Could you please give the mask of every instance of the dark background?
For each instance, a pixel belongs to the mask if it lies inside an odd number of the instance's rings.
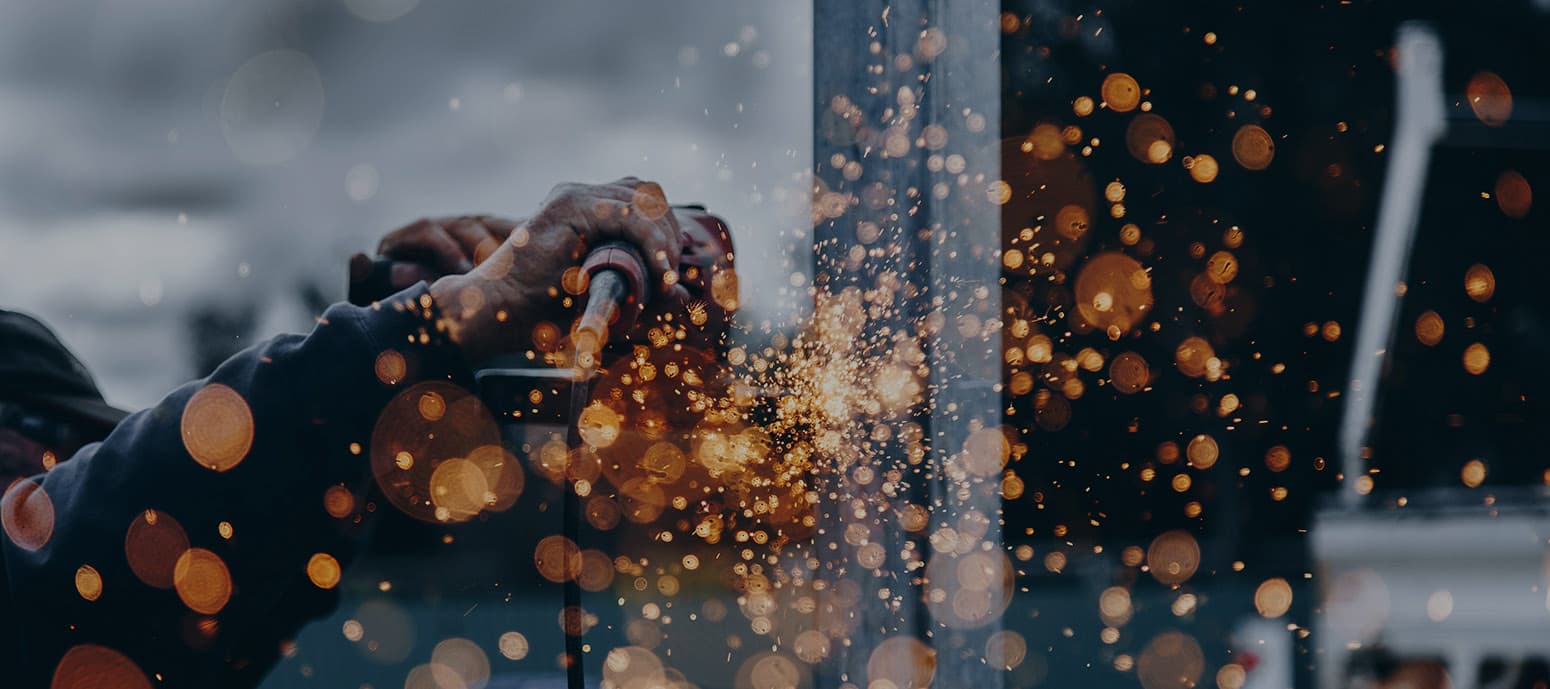
[[[1380,389],[1369,467],[1378,471],[1368,507],[1392,510],[1400,497],[1479,505],[1492,493],[1532,496],[1548,466],[1535,421],[1545,416],[1549,302],[1544,267],[1550,236],[1537,205],[1521,221],[1506,217],[1490,196],[1499,173],[1514,168],[1534,186],[1545,178],[1546,14],[1533,3],[1292,3],[1003,2],[1017,20],[1003,38],[1003,136],[1021,141],[1038,123],[1075,124],[1102,142],[1089,158],[1075,157],[1092,181],[1096,206],[1085,255],[1122,248],[1151,269],[1159,327],[1111,343],[1101,332],[1072,335],[1055,323],[1043,328],[1062,352],[1092,346],[1109,357],[1128,350],[1142,354],[1152,367],[1152,390],[1129,396],[1090,383],[1061,431],[1044,431],[1027,403],[1008,420],[1030,447],[1016,468],[1029,494],[1042,493],[1045,510],[1026,500],[1007,503],[1007,540],[1085,556],[1059,577],[1030,562],[1026,585],[1050,595],[1019,596],[1006,622],[1047,654],[1047,684],[1122,680],[1110,663],[1117,653],[1136,653],[1156,629],[1184,626],[1201,641],[1212,669],[1227,633],[1242,618],[1254,615],[1252,591],[1266,577],[1285,576],[1297,592],[1290,621],[1309,626],[1317,592],[1307,536],[1315,509],[1332,503],[1341,467],[1336,438],[1388,157],[1395,116],[1392,48],[1399,23],[1417,18],[1430,24],[1443,43],[1449,132],[1433,154],[1388,369]],[[1124,148],[1125,125],[1140,112],[1073,115],[1073,99],[1098,96],[1102,78],[1113,70],[1133,75],[1177,134],[1173,159],[1159,167],[1141,163]],[[1168,611],[1175,592],[1116,562],[1120,552],[1170,529],[1185,529],[1202,544],[1201,572],[1184,586],[1207,602],[1182,619]],[[1223,248],[1223,232],[1233,225],[1244,230],[1239,270],[1217,315],[1194,304],[1187,288],[1206,260],[1190,256],[1191,243],[1203,244],[1205,257]],[[1479,70],[1495,71],[1512,89],[1513,116],[1504,128],[1485,128],[1462,99],[1466,82]],[[1115,646],[1098,643],[1100,623],[1088,608],[1102,587],[1134,580],[1138,614]],[[1218,383],[1185,376],[1173,367],[1174,348],[1189,335],[1209,340],[1229,373]],[[1247,171],[1232,160],[1232,133],[1248,122],[1260,124],[1276,139],[1275,161],[1264,171]],[[1159,443],[1175,441],[1181,449],[1196,433],[1210,434],[1222,448],[1217,464],[1205,471],[1157,459]],[[1070,303],[1069,289],[1011,277],[1009,287],[1036,305]],[[1496,275],[1495,297],[1478,304],[1464,293],[1464,272],[1474,263],[1487,264]],[[1214,155],[1222,171],[1211,185],[1192,182],[1180,159],[1199,152]],[[1428,308],[1443,316],[1447,334],[1435,348],[1417,342],[1415,318]],[[1127,187],[1125,220],[1111,220],[1101,189],[1116,178]],[[1479,377],[1465,372],[1460,356],[1475,341],[1491,350],[1491,367]],[[1458,491],[1463,463],[1478,458],[1488,465],[1486,483],[1472,493]],[[1136,222],[1154,246],[1147,256],[1117,240],[1123,222]],[[1265,452],[1277,444],[1290,449],[1291,466],[1279,474],[1266,469]],[[1215,410],[1227,392],[1240,396],[1243,408],[1224,419]],[[1009,179],[1032,163],[1011,155],[1002,161]],[[1182,472],[1194,479],[1189,491],[1175,493],[1168,480]],[[1299,649],[1300,684],[1314,661]],[[1201,502],[1200,517],[1185,516],[1188,501]],[[1322,332],[1330,321],[1341,329],[1332,342]],[[1146,466],[1158,472],[1150,484],[1137,477]],[[1007,217],[1009,231],[1029,220]]]

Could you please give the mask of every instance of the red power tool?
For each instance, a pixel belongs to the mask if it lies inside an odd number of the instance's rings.
[[[611,241],[593,248],[581,266],[589,277],[585,308],[572,333],[577,355],[577,367],[586,371],[597,367],[595,356],[613,345],[626,344],[646,336],[651,330],[636,331],[636,323],[656,323],[666,318],[689,318],[694,324],[686,344],[701,348],[713,348],[721,344],[730,315],[738,305],[738,289],[732,240],[726,222],[697,205],[685,205],[672,208],[683,236],[683,249],[677,278],[691,296],[687,304],[664,304],[654,297],[657,291],[648,281],[647,269],[637,249],[627,242]],[[361,307],[394,294],[390,278],[395,261],[381,256],[373,260],[360,255],[351,261],[348,300]]]

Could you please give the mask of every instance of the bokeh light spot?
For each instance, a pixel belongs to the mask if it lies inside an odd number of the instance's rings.
[[[137,515],[128,528],[125,540],[125,553],[132,571],[145,584],[156,588],[167,589],[174,587],[174,571],[183,553],[189,549],[189,542],[185,531],[177,521],[165,513],[154,510],[148,510]]]
[[[931,685],[934,678],[937,664],[935,650],[915,638],[907,636],[893,636],[879,643],[872,651],[867,662],[867,675],[869,686],[889,686],[899,689],[925,689]]]
[[[1461,481],[1466,487],[1475,488],[1481,485],[1485,480],[1487,476],[1487,468],[1484,462],[1478,459],[1472,459],[1465,463],[1461,471]]]
[[[384,384],[393,385],[403,381],[407,373],[407,363],[403,355],[397,351],[392,349],[381,352],[376,358],[374,364],[374,370],[377,377]]]
[[[191,548],[183,552],[175,562],[173,577],[174,586],[179,597],[190,609],[202,614],[213,615],[221,611],[230,599],[233,586],[229,571],[221,558],[211,551],[199,548]]]
[[[1133,157],[1144,163],[1158,165],[1168,162],[1172,158],[1175,142],[1175,135],[1171,124],[1161,116],[1149,113],[1145,113],[1135,117],[1127,127],[1125,140],[1127,149]]]
[[[100,574],[95,568],[89,565],[82,565],[77,569],[74,580],[77,592],[84,599],[88,601],[96,601],[101,595],[103,591],[103,582]]]
[[[143,672],[132,660],[115,650],[95,644],[83,644],[74,646],[64,654],[55,669],[50,685],[51,689],[151,689],[152,685]]]
[[[1219,454],[1219,446],[1215,439],[1209,435],[1201,434],[1191,439],[1186,448],[1186,456],[1191,466],[1197,469],[1208,469],[1216,464]]]
[[[1476,342],[1469,345],[1463,353],[1463,365],[1466,371],[1474,376],[1482,374],[1489,368],[1491,357],[1488,349],[1484,344]]]
[[[355,506],[355,499],[350,490],[340,485],[335,485],[326,490],[324,496],[324,507],[329,515],[336,518],[345,518],[353,513]]]
[[[203,387],[190,398],[182,413],[181,430],[184,447],[195,461],[206,467],[219,472],[230,470],[244,460],[252,446],[254,435],[254,419],[248,404],[237,391],[223,384],[213,382]]]
[[[1159,535],[1148,548],[1146,560],[1149,571],[1160,583],[1171,585],[1181,584],[1193,576],[1200,563],[1200,548],[1195,538],[1188,533],[1180,530],[1173,530]]]
[[[513,631],[509,631],[502,634],[498,640],[498,647],[501,654],[509,660],[516,661],[521,660],[527,656],[530,647],[527,639],[523,634]]]
[[[1511,170],[1506,170],[1498,177],[1494,189],[1497,204],[1502,213],[1510,218],[1519,219],[1526,217],[1532,207],[1533,195],[1531,186],[1521,173]]]
[[[1494,274],[1489,267],[1482,264],[1474,264],[1466,271],[1464,285],[1466,293],[1472,300],[1482,303],[1490,300],[1494,295],[1496,284]]]
[[[339,563],[332,555],[325,553],[315,553],[309,560],[306,566],[307,576],[314,585],[321,589],[332,589],[339,583],[341,576],[341,568]]]
[[[1153,304],[1150,275],[1135,259],[1116,251],[1100,253],[1088,260],[1078,275],[1075,288],[1077,312],[1084,321],[1097,329],[1107,331],[1113,340],[1115,334],[1125,332],[1143,321]]]
[[[0,525],[9,539],[18,547],[28,551],[37,551],[47,544],[51,537],[55,526],[55,513],[52,501],[40,483],[30,479],[17,479],[8,487],[0,501]]]
[[[1215,158],[1208,154],[1199,154],[1195,156],[1186,157],[1183,162],[1191,177],[1196,182],[1204,184],[1213,182],[1219,174],[1219,164]]]
[[[1265,580],[1258,586],[1254,595],[1254,605],[1259,614],[1268,619],[1272,619],[1283,616],[1289,611],[1293,598],[1293,592],[1288,582],[1283,578],[1278,577]]]
[[[1511,92],[1506,83],[1495,73],[1488,71],[1480,71],[1472,76],[1466,86],[1465,97],[1477,118],[1484,124],[1491,127],[1499,127],[1505,124],[1510,117],[1513,109],[1513,100]]]
[[[324,89],[320,74],[312,60],[303,53],[289,50],[276,50],[257,55],[243,64],[228,81],[220,106],[220,124],[229,146],[238,160],[248,164],[271,165],[292,159],[309,145],[322,120],[324,105]]]
[[[1199,644],[1193,637],[1178,631],[1169,631],[1158,635],[1149,642],[1136,662],[1137,678],[1144,689],[1194,689],[1204,669],[1204,656]]]
[[[559,583],[574,579],[580,574],[583,562],[580,549],[570,539],[557,535],[551,535],[541,540],[535,548],[534,553],[535,564],[541,576],[552,582]]]
[[[1116,112],[1128,112],[1135,109],[1140,104],[1141,96],[1141,89],[1135,78],[1125,73],[1112,73],[1105,77],[1100,87],[1100,94],[1102,99],[1108,107]]]
[[[1232,153],[1237,163],[1246,169],[1258,171],[1268,168],[1275,156],[1275,146],[1272,138],[1261,126],[1249,124],[1239,128],[1232,139]]]
[[[1436,311],[1428,310],[1419,315],[1415,324],[1415,333],[1418,340],[1426,346],[1434,346],[1441,342],[1445,331],[1444,321]]]
[[[454,689],[461,687],[468,689],[481,689],[488,683],[490,676],[490,665],[487,655],[477,644],[465,638],[449,638],[439,643],[434,647],[431,658],[431,666],[440,666],[448,669],[455,677],[453,683],[438,681],[439,689]]]

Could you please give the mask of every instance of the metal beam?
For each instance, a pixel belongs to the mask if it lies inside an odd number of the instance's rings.
[[[926,455],[912,457],[896,443],[874,459],[881,469],[898,468],[908,477],[907,488],[887,496],[861,485],[845,485],[824,499],[818,549],[828,575],[859,588],[849,644],[836,645],[830,662],[816,677],[817,687],[868,686],[867,664],[874,650],[888,638],[913,637],[934,652],[934,686],[1000,687],[1005,673],[985,662],[985,640],[1000,627],[996,616],[970,625],[933,616],[926,598],[931,588],[929,559],[984,553],[992,563],[1006,562],[1000,532],[1000,476],[964,471],[962,451],[971,432],[1000,426],[1000,212],[989,191],[1000,178],[999,4],[982,0],[816,0],[814,8],[815,286],[821,298],[852,288],[869,291],[896,278],[895,306],[887,316],[868,321],[866,338],[911,333],[922,346],[925,396],[908,414],[924,430]],[[865,525],[888,552],[888,562],[875,569],[859,568],[841,534],[858,519],[850,504],[859,499],[897,514],[910,504],[929,505],[931,517],[923,538],[906,533],[898,518],[865,518]],[[985,530],[949,552],[932,553],[933,534],[957,533],[968,519]],[[1012,574],[996,564],[991,580]],[[879,366],[891,352],[878,351]]]

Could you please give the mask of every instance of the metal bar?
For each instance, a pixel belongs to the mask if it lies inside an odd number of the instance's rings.
[[[1000,3],[987,0],[932,0],[929,22],[945,36],[945,49],[935,58],[922,107],[927,121],[946,130],[947,145],[939,154],[962,156],[964,163],[961,173],[945,168],[931,173],[928,218],[934,241],[928,264],[930,297],[945,324],[928,351],[931,371],[930,428],[938,467],[948,467],[963,450],[976,428],[998,433],[1001,423],[1002,338],[1001,333],[1001,216],[999,203],[990,197],[991,185],[1001,180],[1000,139]],[[958,528],[966,520],[984,520],[987,529],[974,548],[992,542],[990,581],[1011,580],[1012,566],[1004,554],[1000,476],[970,477],[964,471],[938,471],[930,485],[933,515],[929,529]],[[970,629],[944,628],[940,623],[933,626],[937,663],[935,686],[991,689],[1002,686],[1007,673],[984,657],[988,638],[1002,628],[999,614]],[[938,198],[943,184],[949,193]]]
[[[1000,426],[999,209],[987,196],[987,188],[999,179],[999,4],[985,0],[816,0],[814,6],[814,174],[818,195],[814,227],[815,285],[821,298],[852,289],[869,290],[895,276],[919,292],[898,295],[890,316],[871,320],[861,339],[887,338],[885,333],[914,333],[934,322],[941,327],[925,342],[927,399],[910,414],[924,428],[932,450],[924,466],[915,466],[896,448],[871,459],[880,470],[898,469],[910,479],[908,487],[888,496],[871,487],[850,485],[819,504],[823,516],[817,549],[828,576],[856,585],[861,602],[851,613],[849,644],[838,644],[815,680],[816,687],[868,686],[868,659],[881,642],[898,636],[915,637],[935,654],[935,686],[1000,687],[1004,673],[983,661],[983,639],[999,627],[993,622],[969,630],[949,628],[933,620],[923,601],[922,571],[898,554],[913,545],[930,557],[928,543],[907,533],[895,519],[866,520],[866,526],[891,554],[883,566],[866,570],[846,561],[852,549],[840,537],[857,521],[845,503],[849,498],[898,510],[909,503],[933,505],[932,531],[975,511],[988,519],[991,528],[980,541],[999,545],[999,479],[957,479],[950,467],[972,428]]]
[[[563,584],[563,601],[566,609],[574,609],[583,619],[578,621],[578,633],[573,635],[566,630],[565,642],[566,654],[570,661],[566,668],[567,686],[571,689],[586,689],[583,650],[583,641],[585,622],[581,606],[580,582],[578,576],[566,578]],[[569,416],[566,420],[568,450],[573,451],[582,445],[578,422],[582,413],[590,402],[591,377],[582,375],[576,371],[571,371]],[[579,551],[581,547],[580,526],[582,518],[575,487],[570,480],[567,460],[566,475],[561,477],[562,497],[562,533]]]
[[[1343,502],[1349,509],[1359,505],[1358,477],[1365,473],[1364,447],[1371,422],[1381,370],[1394,331],[1400,288],[1416,231],[1432,147],[1445,133],[1444,98],[1441,82],[1443,53],[1439,40],[1429,27],[1415,22],[1400,25],[1397,40],[1398,56],[1396,126],[1366,283],[1340,431],[1340,446],[1343,470]]]

